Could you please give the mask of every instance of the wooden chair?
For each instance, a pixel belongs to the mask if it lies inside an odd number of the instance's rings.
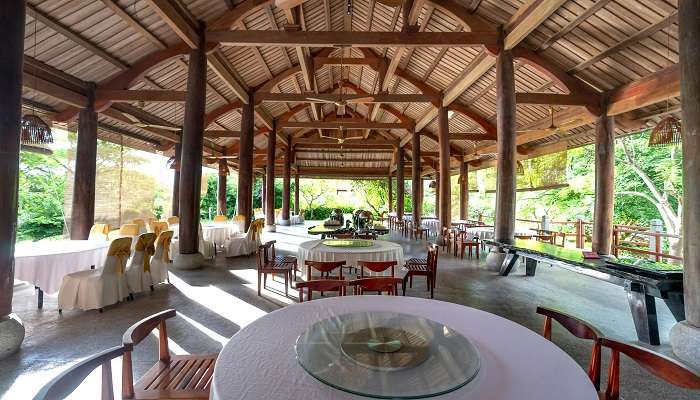
[[[438,260],[439,246],[435,244],[428,245],[427,258],[423,259],[417,258],[412,258],[407,261],[405,265],[407,272],[403,279],[403,295],[405,295],[407,281],[412,288],[413,276],[426,276],[426,283],[432,299],[434,296],[434,290],[436,282],[437,260]]]
[[[545,316],[543,335],[544,338],[551,341],[552,319],[558,322],[572,334],[576,337],[583,339],[588,339],[594,341],[588,371],[588,375],[596,389],[600,390],[601,362],[601,347],[604,336],[596,327],[585,321],[557,310],[539,306],[535,309],[537,313]]]
[[[428,231],[428,229],[416,224],[413,228],[412,231],[412,236],[414,240],[423,239],[427,239]]]
[[[306,278],[308,280],[313,280],[317,278],[312,275],[312,270],[316,270],[320,272],[319,279],[342,280],[343,278],[343,268],[347,261],[335,261],[325,262],[306,260],[305,263],[307,271]],[[329,275],[336,269],[338,269],[338,275]]]
[[[64,371],[48,383],[34,396],[34,400],[57,400],[64,399],[70,395],[85,379],[93,370],[100,366],[102,367],[101,375],[102,379],[101,392],[100,396],[90,397],[105,400],[114,400],[113,385],[113,380],[111,366],[111,361],[116,358],[124,354],[124,346],[116,346],[91,356],[83,360]]]
[[[393,224],[395,230],[396,230],[403,235],[404,235],[405,223],[407,222],[396,217]]]
[[[292,273],[293,265],[289,263],[279,263],[270,258],[271,249],[274,245],[274,241],[271,241],[259,246],[257,252],[258,293],[258,296],[261,296],[261,282],[263,287],[266,287],[267,274],[276,275],[284,275],[285,287],[285,296],[289,295],[288,294],[289,281]]]
[[[358,261],[358,265],[360,268],[360,278],[365,277],[364,272],[365,268],[373,272],[381,272],[385,271],[391,267],[391,277],[395,277],[394,272],[397,261],[393,260],[391,261]]]
[[[616,400],[620,399],[619,393],[620,363],[620,353],[625,354],[633,360],[643,368],[670,384],[687,389],[700,390],[700,377],[688,367],[681,363],[668,357],[654,352],[648,349],[629,343],[624,343],[605,338],[602,341],[602,345],[610,349],[611,355],[608,376],[608,382],[606,391],[599,394],[601,400]]]
[[[402,283],[402,279],[393,277],[374,277],[372,278],[362,278],[353,280],[348,282],[348,286],[353,286],[355,295],[363,295],[365,291],[377,292],[379,294],[386,291],[388,295],[396,295],[398,291],[398,285]]]
[[[208,399],[216,359],[219,354],[193,355],[169,355],[166,320],[176,316],[176,311],[172,308],[155,314],[139,321],[126,330],[122,338],[124,350],[122,378],[122,398],[127,399]],[[152,367],[134,384],[132,360],[131,355],[135,345],[137,345],[157,327],[159,331],[159,361]]]
[[[283,264],[290,264],[292,268],[293,274],[293,280],[296,281],[297,277],[296,273],[299,271],[300,272],[298,265],[296,256],[290,255],[276,255],[275,245],[277,241],[270,241],[267,243],[272,243],[272,246],[270,248],[270,259],[276,263]]]
[[[339,296],[345,296],[345,289],[347,285],[347,281],[340,279],[322,279],[320,280],[314,280],[303,282],[299,282],[296,284],[299,294],[299,302],[303,303],[303,288],[307,288],[307,301],[312,300],[312,292],[317,291],[321,293],[331,291],[338,292]]]
[[[213,222],[218,223],[224,223],[228,221],[227,216],[223,215],[216,215],[213,220]]]
[[[471,249],[476,248],[476,256],[478,260],[480,253],[480,243],[478,237],[469,238],[467,232],[461,230],[455,233],[454,241],[454,254],[456,258],[459,249],[460,259],[463,259],[465,251],[465,248],[468,248],[468,255],[471,259],[473,253]]]
[[[169,225],[169,226],[177,224],[179,224],[179,217],[177,216],[170,216],[172,217],[168,217],[166,221]]]
[[[377,239],[377,235],[373,233],[367,233],[363,234],[360,234],[356,235],[356,238],[360,239],[369,240],[375,240]]]
[[[450,250],[451,245],[453,237],[453,229],[449,228],[450,227],[443,226],[442,229],[442,245],[443,251],[449,252]]]
[[[337,233],[332,235],[332,237],[336,239],[352,239],[355,237],[354,233]]]

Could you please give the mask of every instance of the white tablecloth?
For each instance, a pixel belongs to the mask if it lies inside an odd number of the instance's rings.
[[[86,270],[93,266],[100,268],[106,258],[110,242],[101,240],[58,240],[56,241],[26,242],[18,243],[15,248],[15,279],[25,281],[39,287],[46,293],[54,293],[59,290],[63,277],[70,273],[82,270]]]
[[[357,261],[386,261],[397,260],[397,265],[394,271],[397,276],[400,269],[404,264],[404,259],[403,248],[398,244],[382,240],[375,240],[372,247],[354,248],[344,248],[327,246],[322,244],[322,240],[312,240],[300,244],[298,248],[298,253],[297,258],[298,264],[303,270],[303,274],[306,274],[305,260],[320,261],[346,261],[346,266],[357,266]],[[372,273],[370,275],[390,275],[390,270],[378,274]]]
[[[217,244],[222,244],[233,234],[238,233],[238,227],[236,224],[228,223],[216,223],[214,224],[210,224],[202,225],[203,238],[204,240],[213,242]]]
[[[438,232],[440,228],[440,224],[439,220],[435,219],[422,219],[421,222],[422,227],[428,229],[431,235],[437,235]]]
[[[467,233],[468,237],[477,237],[482,240],[485,239],[494,239],[494,228],[490,227],[472,227],[465,230]],[[532,233],[525,230],[519,229],[515,229],[515,235],[531,235]]]
[[[294,349],[296,338],[315,322],[340,314],[363,311],[392,311],[412,314],[445,324],[471,340],[479,352],[481,359],[481,369],[473,381],[455,391],[430,399],[489,400],[598,400],[594,387],[581,367],[557,346],[521,325],[487,312],[455,304],[425,299],[397,296],[347,296],[320,299],[284,307],[258,319],[235,334],[224,347],[216,362],[210,398],[214,400],[237,399],[294,399],[317,400],[366,398],[335,389],[313,378],[297,362]]]

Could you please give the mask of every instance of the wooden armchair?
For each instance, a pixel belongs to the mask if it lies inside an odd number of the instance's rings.
[[[391,261],[358,261],[358,265],[360,268],[360,278],[365,277],[364,271],[366,267],[369,271],[376,272],[382,272],[387,270],[391,267],[391,277],[395,276],[394,272],[397,261],[393,260]]]
[[[315,291],[322,292],[333,291],[338,292],[339,296],[345,296],[345,289],[347,285],[347,281],[340,279],[323,279],[321,280],[314,280],[303,282],[299,282],[296,284],[299,294],[299,302],[303,303],[303,292],[305,287],[307,290],[307,301],[312,300],[312,292]]]
[[[670,384],[687,389],[700,390],[700,377],[688,367],[677,361],[663,355],[654,352],[648,349],[629,343],[623,343],[611,339],[603,338],[601,344],[611,350],[611,355],[608,376],[608,382],[606,391],[599,394],[601,400],[619,400],[620,357],[620,353],[625,354],[646,370]]]
[[[258,247],[257,254],[258,293],[258,296],[261,296],[261,283],[264,288],[266,284],[267,275],[270,274],[274,277],[276,275],[284,275],[285,289],[285,296],[288,296],[289,280],[291,279],[292,271],[294,268],[294,264],[287,262],[276,262],[271,256],[274,251],[274,241],[270,241]]]
[[[87,358],[74,365],[60,374],[48,383],[34,396],[34,400],[55,400],[64,399],[70,395],[85,379],[93,370],[100,366],[102,367],[102,384],[100,397],[96,396],[90,398],[98,398],[102,400],[114,400],[113,385],[113,380],[111,366],[111,361],[116,358],[124,354],[124,346],[118,346],[103,351]]]
[[[320,272],[320,279],[340,280],[344,279],[343,276],[343,268],[347,261],[333,261],[325,262],[306,260],[305,263],[307,271],[306,278],[308,280],[312,280],[316,279],[312,274],[313,270],[316,270]],[[331,275],[329,274],[338,268],[338,275]]]
[[[170,355],[168,347],[168,339],[166,325],[166,320],[176,316],[176,310],[168,309],[141,320],[127,329],[122,338],[124,350],[122,378],[122,398],[127,399],[164,399],[183,398],[194,399],[208,399],[214,366],[218,354],[196,355]],[[134,348],[157,327],[159,331],[159,361],[147,371],[145,375],[134,384],[132,361],[131,355]]]
[[[423,259],[417,258],[410,258],[405,265],[407,272],[403,279],[403,295],[405,296],[407,283],[412,287],[413,276],[426,276],[426,284],[432,299],[434,296],[434,291],[436,279],[437,263],[439,250],[439,246],[435,244],[428,245],[427,258]]]
[[[601,363],[601,346],[604,335],[595,327],[587,322],[559,311],[539,306],[536,310],[537,313],[545,316],[543,335],[544,338],[551,341],[552,319],[558,322],[572,334],[577,337],[583,339],[588,339],[594,341],[589,366],[588,375],[597,390],[600,389]]]
[[[365,291],[377,292],[379,294],[386,291],[388,295],[396,295],[398,291],[398,285],[402,283],[402,278],[386,277],[374,277],[372,278],[362,278],[353,280],[348,282],[348,286],[353,286],[355,295],[363,295]]]

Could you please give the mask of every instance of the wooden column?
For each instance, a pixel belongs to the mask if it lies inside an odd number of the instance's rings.
[[[397,194],[396,207],[396,213],[399,220],[403,220],[404,210],[404,193],[405,189],[404,182],[404,148],[399,146],[397,149],[397,171],[396,175],[397,185],[396,196]]]
[[[441,106],[438,111],[438,128],[439,150],[439,177],[440,175],[439,188],[440,200],[439,205],[439,219],[441,227],[451,227],[451,193],[450,170],[449,124],[447,107]]]
[[[435,176],[435,180],[436,184],[435,189],[435,208],[436,216],[438,219],[438,221],[441,221],[440,216],[440,189],[439,191],[440,185],[440,173],[436,171]]]
[[[171,214],[173,216],[179,216],[179,201],[180,179],[181,157],[181,144],[176,142],[175,147],[175,167],[173,175],[173,189],[172,193]]]
[[[219,159],[219,170],[217,190],[217,211],[218,215],[227,215],[227,206],[226,202],[227,192],[227,185],[228,167],[226,159]]]
[[[614,130],[614,119],[606,115],[602,115],[598,117],[596,129],[595,158],[595,199],[592,244],[592,250],[602,255],[611,254],[614,206],[614,177],[615,171],[614,167],[615,159]]]
[[[252,198],[253,176],[254,129],[254,103],[252,92],[249,96],[249,103],[242,106],[241,129],[241,134],[239,144],[239,164],[238,187],[238,208],[237,213],[245,216],[245,230],[247,231],[252,221]],[[267,196],[274,198],[274,191],[270,192],[268,191]]]
[[[422,208],[421,178],[420,145],[420,136],[419,132],[414,130],[412,134],[412,149],[413,153],[412,156],[412,204],[413,202],[412,213],[414,226],[419,227],[421,222]]]
[[[18,189],[22,92],[22,82],[25,18],[25,1],[14,1],[0,2],[0,32],[3,39],[3,49],[0,53],[0,101],[0,171],[0,188],[0,234],[0,322],[12,312],[12,306],[14,271],[14,252],[16,236],[18,201]],[[6,350],[2,348],[0,355]],[[15,347],[8,343],[8,352],[10,346]]]
[[[392,178],[392,174],[390,170],[388,177],[387,178],[387,196],[388,208],[388,212],[392,212],[393,210],[393,191]]]
[[[468,164],[462,160],[460,163],[460,180],[459,184],[460,192],[459,198],[460,204],[460,220],[468,220],[468,204],[469,200],[468,183]]]
[[[276,150],[276,129],[274,129],[268,135],[266,166],[267,172],[264,185],[266,193],[265,205],[266,227],[268,231],[275,231],[275,212],[274,197],[275,171],[274,167]],[[274,127],[276,128],[276,120],[274,120]],[[273,194],[268,196],[268,193]]]
[[[293,156],[291,142],[292,144],[291,136],[287,135],[287,140],[289,144],[286,147],[283,170],[283,186],[281,218],[281,225],[290,225],[290,210],[291,176],[291,164]]]
[[[267,179],[266,168],[263,168],[262,180],[261,189],[261,207],[266,216],[266,213],[267,207],[266,203],[267,195],[266,197],[267,189]]]
[[[87,107],[80,111],[78,118],[78,133],[74,179],[70,237],[74,240],[84,240],[88,238],[90,230],[94,222],[97,143],[97,114],[94,107],[95,95],[94,84],[88,90]]]
[[[299,174],[295,172],[294,179],[294,213],[295,215],[299,215],[300,211],[299,200]]]
[[[199,238],[198,226],[200,217],[201,178],[204,120],[206,101],[206,76],[207,66],[204,48],[204,41],[201,40],[197,49],[192,49],[189,54],[188,75],[185,109],[182,138],[182,146],[180,180],[180,197],[179,250],[181,255],[198,254]]]
[[[501,50],[497,57],[496,66],[497,99],[496,103],[497,109],[497,130],[498,134],[497,147],[497,175],[496,198],[495,240],[504,243],[513,243],[514,239],[516,202],[516,110],[514,69],[511,50]]]

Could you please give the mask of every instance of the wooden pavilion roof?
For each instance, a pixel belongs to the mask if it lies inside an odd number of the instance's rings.
[[[406,146],[409,158],[411,130],[420,131],[424,174],[430,174],[437,163],[437,107],[440,101],[451,109],[450,140],[453,168],[460,160],[470,161],[473,168],[491,167],[495,152],[496,118],[494,40],[501,26],[505,33],[505,46],[513,49],[516,60],[517,121],[521,159],[593,143],[595,122],[601,99],[610,99],[609,113],[616,116],[617,134],[625,134],[656,122],[662,115],[679,111],[677,0],[352,0],[350,11],[345,0],[29,0],[26,18],[24,99],[27,110],[35,110],[46,118],[75,127],[76,110],[85,103],[90,82],[96,82],[101,138],[131,147],[170,154],[179,132],[146,125],[182,127],[187,76],[187,56],[200,20],[205,24],[209,41],[205,146],[207,161],[224,155],[235,168],[240,121],[240,105],[251,97],[265,100],[256,106],[256,167],[264,166],[265,150],[273,117],[284,127],[277,153],[291,141],[295,151],[295,168],[302,174],[312,176],[385,176],[395,165],[395,146]],[[352,104],[344,125],[361,127],[347,132],[364,140],[347,140],[342,147],[334,140],[319,138],[319,132],[338,124],[332,104],[319,105],[303,101],[305,97],[332,97],[340,92],[338,81],[343,80],[345,97],[375,95],[375,103]],[[398,39],[403,47],[384,46],[382,40]],[[346,41],[366,47],[333,47]],[[551,108],[557,130],[549,129]],[[428,46],[417,45],[413,40],[427,40]],[[392,37],[364,32],[395,33]],[[461,45],[446,45],[451,39],[460,41]]]

